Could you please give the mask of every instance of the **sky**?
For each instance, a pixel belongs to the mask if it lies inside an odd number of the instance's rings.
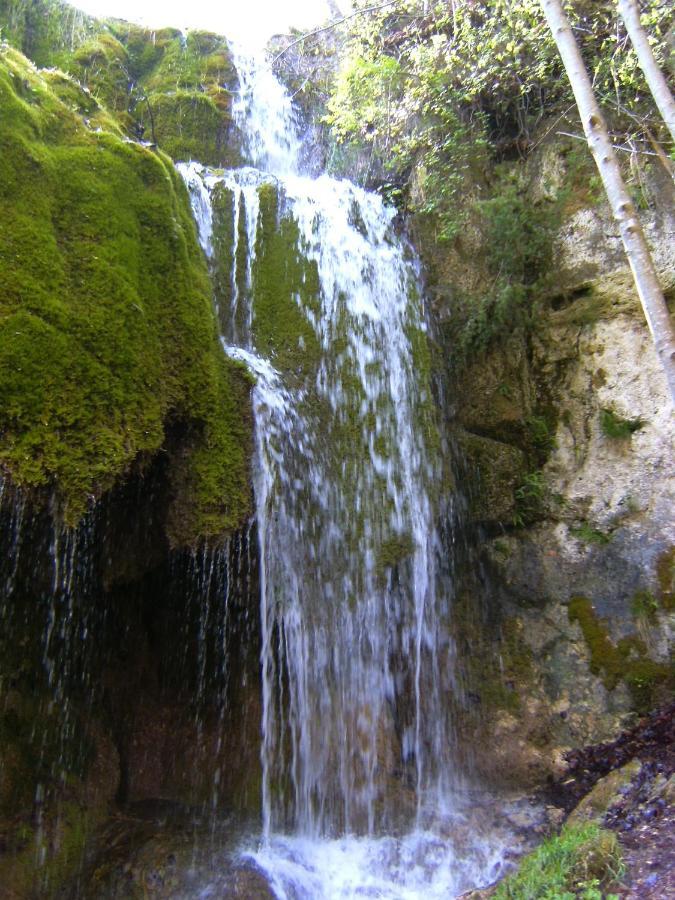
[[[172,26],[180,28],[200,28],[213,31],[250,44],[264,44],[273,33],[286,31],[291,25],[302,28],[318,26],[331,19],[328,0],[69,0],[73,5],[93,15],[121,18],[147,25],[151,27]],[[349,0],[339,0],[334,5],[345,10],[349,5]]]

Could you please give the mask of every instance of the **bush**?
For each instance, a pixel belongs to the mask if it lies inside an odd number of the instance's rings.
[[[603,434],[612,439],[629,439],[633,434],[644,426],[645,422],[640,418],[630,419],[626,419],[619,416],[610,409],[603,409],[600,414],[600,423]]]

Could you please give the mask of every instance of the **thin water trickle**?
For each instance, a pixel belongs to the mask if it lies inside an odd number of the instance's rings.
[[[233,215],[227,233],[246,236],[248,258],[244,283],[237,279],[238,237],[231,252],[232,280],[230,315],[219,309],[226,353],[247,365],[256,378],[253,399],[256,444],[254,480],[260,563],[263,710],[262,731],[262,844],[250,857],[267,873],[278,897],[442,897],[493,879],[502,861],[502,845],[468,829],[458,798],[465,781],[456,764],[449,698],[458,691],[454,676],[454,650],[447,626],[453,587],[440,561],[444,551],[437,531],[441,470],[426,356],[426,324],[417,262],[410,248],[394,231],[394,212],[376,195],[343,181],[300,173],[300,140],[290,99],[265,64],[237,56],[242,88],[236,112],[250,166],[221,174],[192,163],[178,165],[189,189],[202,247],[212,261],[218,216]],[[293,251],[316,276],[317,289],[277,298],[280,306],[290,299],[310,326],[320,352],[313,364],[303,337],[294,367],[257,338],[261,189],[277,192],[277,228],[293,222],[296,236]],[[214,202],[222,188],[233,193],[228,212]]]

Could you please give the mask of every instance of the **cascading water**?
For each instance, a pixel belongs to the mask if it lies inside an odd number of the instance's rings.
[[[278,897],[445,896],[493,878],[501,860],[499,849],[462,827],[463,813],[455,798],[463,781],[455,766],[449,697],[457,690],[453,677],[453,650],[446,627],[451,586],[441,564],[442,550],[434,523],[440,515],[438,433],[431,400],[424,313],[415,256],[394,231],[394,214],[378,196],[325,176],[309,178],[299,173],[300,142],[290,99],[262,61],[238,57],[242,93],[235,110],[251,166],[218,174],[193,163],[178,166],[189,187],[203,249],[211,260],[226,351],[255,373],[254,406],[256,434],[255,491],[261,567],[263,842],[252,858],[266,871]]]

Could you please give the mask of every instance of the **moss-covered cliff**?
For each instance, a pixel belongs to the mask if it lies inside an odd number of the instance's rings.
[[[186,36],[177,29],[166,28],[155,31],[124,21],[94,19],[57,0],[0,0],[0,36],[25,54],[39,67],[57,67],[71,75],[100,103],[108,109],[126,135],[154,143],[176,160],[197,159],[205,164],[224,167],[235,164],[239,157],[239,139],[231,116],[233,95],[239,85],[229,46],[225,38],[202,31],[192,31]]]
[[[185,188],[167,157],[123,138],[110,114],[73,80],[58,72],[40,72],[20,53],[4,45],[0,51],[0,202],[3,224],[0,240],[0,389],[3,399],[0,423],[0,461],[17,486],[55,489],[67,522],[75,523],[92,497],[97,497],[134,464],[159,451],[170,453],[174,500],[169,527],[174,542],[189,542],[235,528],[249,513],[248,459],[249,435],[247,378],[237,366],[225,359],[218,342],[206,266],[198,245]]]

